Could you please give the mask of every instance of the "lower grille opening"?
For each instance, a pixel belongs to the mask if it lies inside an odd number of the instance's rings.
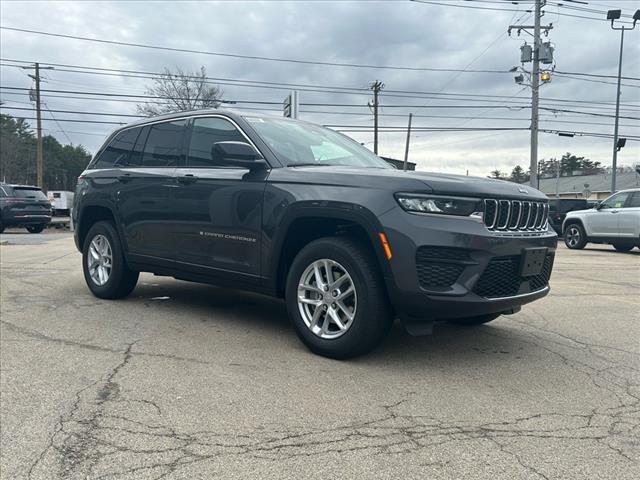
[[[549,254],[546,258],[541,272],[537,275],[529,277],[523,277],[519,275],[520,262],[521,256],[498,257],[491,260],[473,289],[473,292],[483,297],[490,298],[496,298],[512,296],[521,294],[532,293],[544,289],[548,284],[552,269],[554,259],[553,254]]]
[[[443,247],[420,247],[417,252],[416,257],[416,264],[418,279],[421,287],[427,289],[451,287],[457,280],[465,268],[470,259],[467,250]]]

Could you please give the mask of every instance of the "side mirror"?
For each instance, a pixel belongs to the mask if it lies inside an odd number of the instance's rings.
[[[252,170],[266,168],[266,163],[262,155],[258,152],[249,144],[244,142],[230,141],[216,142],[212,147],[211,155],[214,162],[226,164],[233,166],[243,167]]]
[[[597,209],[595,210],[599,210],[603,207],[604,203],[602,202],[598,202],[593,208]]]

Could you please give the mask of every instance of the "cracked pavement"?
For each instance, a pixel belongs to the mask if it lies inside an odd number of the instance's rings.
[[[432,336],[412,339],[396,326],[384,346],[372,354],[346,363],[325,359],[307,352],[288,325],[283,303],[269,298],[144,274],[130,299],[106,302],[91,296],[84,283],[79,259],[69,235],[57,234],[39,244],[22,244],[17,234],[0,246],[1,273],[0,296],[0,477],[4,479],[72,479],[349,478],[640,479],[640,254],[619,254],[606,245],[575,252],[559,246],[549,297],[477,329],[437,325]]]

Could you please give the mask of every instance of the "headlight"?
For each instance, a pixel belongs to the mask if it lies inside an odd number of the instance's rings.
[[[396,199],[402,208],[408,212],[427,213],[451,215],[464,216],[468,216],[481,211],[481,200],[476,198],[456,197],[432,195],[425,195],[396,193]]]

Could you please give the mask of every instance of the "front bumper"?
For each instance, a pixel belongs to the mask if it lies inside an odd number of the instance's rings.
[[[437,215],[419,215],[407,213],[397,207],[383,216],[381,221],[394,254],[385,276],[391,301],[399,316],[435,320],[459,318],[496,313],[511,313],[517,311],[520,306],[545,296],[549,292],[548,281],[551,274],[557,243],[557,234],[551,229],[539,232],[494,232],[487,230],[481,222],[468,218]],[[547,255],[542,272],[527,278],[520,275],[520,260],[525,248],[547,248]]]

